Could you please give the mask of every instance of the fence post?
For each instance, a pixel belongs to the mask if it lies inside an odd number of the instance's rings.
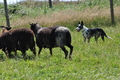
[[[113,4],[113,0],[110,0],[110,6],[111,18],[111,23],[114,24],[115,24],[114,17],[114,11]]]
[[[52,8],[52,0],[49,0],[49,7]]]
[[[7,26],[10,27],[10,23],[8,13],[7,5],[7,1],[5,0],[4,0],[4,6],[6,19]]]

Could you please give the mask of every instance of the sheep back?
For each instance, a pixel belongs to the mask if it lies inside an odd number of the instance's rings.
[[[56,28],[55,33],[55,35],[56,45],[62,47],[67,44],[71,43],[71,37],[70,30],[68,28],[60,26],[61,27]]]
[[[34,34],[32,30],[25,28],[17,28],[19,29],[14,29],[9,31],[11,35],[12,41],[12,43],[16,44],[14,45],[18,45],[19,46],[15,46],[17,47],[18,50],[20,48],[18,47],[23,47],[27,50],[29,48],[31,47],[29,46],[34,46],[35,45],[34,38]],[[21,44],[19,45],[17,44]]]
[[[37,35],[38,42],[37,43],[39,47],[50,48],[51,47],[55,47],[56,46],[55,41],[55,37],[54,33],[57,26],[53,27],[42,28],[38,30]]]

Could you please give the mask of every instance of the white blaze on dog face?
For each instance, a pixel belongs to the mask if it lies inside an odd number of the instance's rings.
[[[80,29],[78,26],[76,29],[79,33]]]
[[[84,27],[80,24],[78,24],[78,27],[76,29],[78,32]]]

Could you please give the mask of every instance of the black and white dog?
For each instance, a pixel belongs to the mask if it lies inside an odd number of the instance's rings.
[[[81,30],[82,30],[82,34],[84,38],[84,41],[85,43],[87,38],[88,40],[88,44],[90,42],[90,38],[93,37],[95,37],[95,40],[97,44],[97,40],[101,35],[101,37],[104,42],[104,36],[110,39],[113,39],[109,37],[108,37],[104,31],[103,29],[99,28],[89,28],[85,27],[83,21],[81,21],[81,24],[79,21],[78,27],[75,29],[79,32]]]

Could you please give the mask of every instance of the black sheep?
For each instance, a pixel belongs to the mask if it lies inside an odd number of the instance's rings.
[[[30,24],[31,26],[31,30],[33,30],[34,34],[35,32],[37,47],[38,45],[39,49],[38,55],[39,55],[43,47],[44,48],[49,48],[51,56],[52,54],[52,48],[57,47],[59,47],[64,51],[65,55],[65,59],[66,59],[68,55],[68,51],[66,50],[64,46],[66,45],[67,46],[70,48],[70,52],[69,57],[70,59],[72,54],[73,48],[73,46],[71,44],[71,37],[70,30],[68,28],[60,26],[47,27],[43,28],[38,25],[40,24],[34,23]]]

